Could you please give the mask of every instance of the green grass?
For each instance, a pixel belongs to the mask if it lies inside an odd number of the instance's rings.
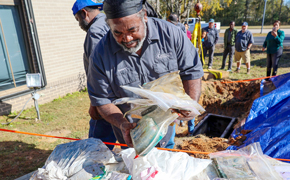
[[[88,112],[89,105],[90,103],[87,92],[77,92],[72,94],[68,94],[64,97],[60,97],[49,103],[40,105],[40,113],[41,121],[34,121],[37,116],[35,108],[31,108],[24,110],[21,116],[23,118],[19,118],[9,125],[0,125],[0,128],[8,129],[27,132],[43,134],[57,130],[62,131],[66,130],[71,132],[70,134],[62,135],[57,134],[56,136],[63,136],[75,138],[87,138],[89,127],[89,122],[90,118]],[[42,167],[47,158],[55,147],[59,144],[70,142],[70,140],[56,139],[53,142],[49,141],[53,138],[47,138],[43,137],[19,134],[4,132],[0,132],[0,157],[1,161],[0,166],[0,179],[8,180],[16,178]],[[15,112],[7,116],[0,116],[0,123],[6,122],[6,119],[11,120],[20,112]]]

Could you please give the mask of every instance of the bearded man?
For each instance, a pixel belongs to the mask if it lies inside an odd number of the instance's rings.
[[[132,141],[130,135],[130,129],[134,128],[138,119],[134,119],[129,114],[124,117],[124,113],[131,109],[130,105],[125,104],[118,106],[111,103],[116,99],[126,97],[135,97],[137,96],[121,87],[126,86],[138,87],[148,82],[155,80],[164,75],[179,70],[185,91],[193,100],[198,101],[201,91],[201,78],[203,75],[203,69],[197,51],[186,35],[176,26],[168,22],[156,18],[148,17],[146,11],[143,7],[143,0],[104,0],[104,9],[110,30],[103,38],[96,47],[90,58],[88,77],[88,90],[92,105],[96,107],[98,111],[104,119],[112,125],[116,137],[120,143],[126,143],[129,147],[133,147]],[[174,132],[174,126],[169,126],[168,131],[164,138],[160,141],[158,146],[169,148],[173,148],[173,145],[168,143]],[[188,121],[194,118],[192,113],[187,111],[182,113],[179,119]]]

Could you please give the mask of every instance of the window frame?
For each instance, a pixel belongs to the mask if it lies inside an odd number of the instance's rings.
[[[44,89],[47,84],[46,79],[42,58],[40,47],[34,15],[31,0],[1,0],[0,5],[9,6],[17,6],[21,27],[22,32],[28,60],[28,64],[30,73],[41,73],[42,77],[42,85],[41,89]],[[27,88],[26,83],[23,85],[18,85],[20,86],[10,88],[6,90],[0,90],[0,102],[6,100],[14,98],[31,93],[32,90]]]

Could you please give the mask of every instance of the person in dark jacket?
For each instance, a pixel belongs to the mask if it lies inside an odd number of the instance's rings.
[[[273,30],[268,33],[264,42],[262,50],[265,51],[266,48],[267,50],[267,76],[270,76],[271,74],[271,69],[272,71],[272,76],[276,76],[277,75],[278,63],[283,53],[283,43],[285,36],[284,31],[280,30],[280,21],[276,20],[273,25]],[[273,67],[273,71],[272,69]]]
[[[219,36],[218,30],[214,27],[214,19],[210,19],[209,22],[209,26],[205,28],[203,28],[203,32],[207,32],[206,34],[206,38],[205,36],[201,37],[204,38],[203,46],[203,50],[204,56],[205,57],[207,53],[208,50],[209,52],[209,56],[208,69],[211,69],[212,67],[214,52],[216,43],[217,44]]]
[[[235,23],[236,22],[232,21],[230,23],[230,28],[226,29],[226,30],[224,34],[224,47],[223,58],[222,67],[219,69],[221,70],[225,69],[226,60],[228,55],[229,55],[229,59],[228,70],[226,70],[230,72],[232,71],[232,67],[233,57],[235,50],[235,42],[236,36],[238,32],[236,28],[235,30]]]

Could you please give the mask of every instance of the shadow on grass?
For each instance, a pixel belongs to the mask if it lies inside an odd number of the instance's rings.
[[[50,150],[45,150],[37,149],[35,148],[35,144],[28,144],[23,142],[17,141],[2,141],[4,142],[0,142],[0,157],[1,161],[0,166],[0,179],[3,180],[8,180],[17,178],[36,170],[39,168],[41,168],[52,151]]]

